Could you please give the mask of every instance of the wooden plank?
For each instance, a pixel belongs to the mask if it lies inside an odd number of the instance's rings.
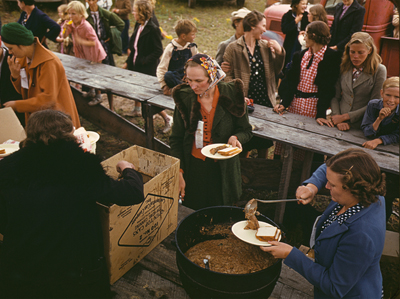
[[[277,123],[259,119],[253,117],[249,117],[251,123],[259,128],[257,131],[253,131],[253,134],[260,137],[289,144],[295,147],[327,155],[332,156],[345,149],[359,147],[351,143],[333,138],[291,127]],[[368,149],[363,149],[372,156],[381,168],[382,170],[397,174],[399,173],[399,156],[391,153],[386,153]]]
[[[146,134],[144,130],[123,118],[116,113],[101,105],[91,106],[88,105],[88,100],[83,98],[82,93],[72,86],[71,88],[79,114],[94,124],[107,131],[119,138],[124,140],[132,144],[136,144],[142,146],[146,144]],[[155,138],[154,145],[154,149],[159,152],[170,154],[170,147],[163,142]]]
[[[157,90],[161,93],[159,83],[156,77],[124,69],[103,64],[92,64],[90,61],[59,53],[53,53],[57,55],[65,67],[84,71],[93,74],[98,74],[102,76],[122,83],[126,83],[132,86],[132,85],[145,87],[153,90]]]
[[[386,231],[384,248],[382,254],[384,256],[388,256],[398,258],[400,253],[399,248],[399,233],[397,232],[390,231]]]
[[[167,96],[162,94],[160,95],[158,95],[148,100],[148,104],[149,103],[155,106],[160,107],[164,109],[174,110],[175,108],[175,104],[173,99],[171,96]]]
[[[111,291],[115,292],[114,299],[130,299],[137,298],[143,299],[166,298],[177,298],[188,299],[190,298],[182,287],[175,284],[174,283],[140,267],[140,265],[137,265],[133,268],[111,287]]]
[[[301,275],[297,272],[290,268],[284,264],[282,264],[282,269],[280,277],[278,280],[280,282],[286,286],[290,287],[303,293],[309,296],[313,297],[314,292],[314,288],[312,284],[311,284]]]
[[[280,115],[274,112],[272,108],[264,107],[265,106],[255,105],[255,111],[249,115],[252,117],[267,120],[276,123],[283,124],[290,127],[297,128],[313,133],[316,133],[349,142],[354,144],[360,146],[367,140],[361,130],[352,129],[348,131],[340,131],[336,128],[330,128],[326,126],[321,126],[316,123],[315,119],[291,113],[287,113]],[[393,145],[379,146],[374,150],[393,153],[399,155],[399,144]]]
[[[273,291],[270,296],[269,299],[279,299],[284,285],[281,282],[277,281],[277,282],[273,290]]]
[[[66,74],[68,80],[79,84],[88,86],[108,92],[130,99],[141,101],[145,101],[159,94],[161,92],[155,89],[151,89],[141,86],[128,84],[114,79],[105,77],[101,75],[93,73],[93,70],[81,70],[76,68],[70,67],[65,67]],[[114,68],[110,66],[106,66],[109,68]]]

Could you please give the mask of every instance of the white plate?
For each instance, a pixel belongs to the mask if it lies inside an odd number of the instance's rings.
[[[224,156],[218,153],[214,155],[210,153],[210,151],[211,149],[219,146],[225,145],[227,144],[221,143],[214,143],[216,144],[211,144],[206,146],[201,149],[201,153],[205,156],[209,158],[214,159],[220,160],[229,159],[235,156],[241,152],[239,152],[231,156]],[[229,147],[231,147],[230,144]]]
[[[19,150],[19,145],[17,144],[0,144],[0,150],[3,149],[5,149],[6,153],[4,154],[0,154],[0,158],[5,157],[9,155],[14,152]]]
[[[247,224],[248,220],[246,220],[235,223],[232,227],[231,229],[233,233],[233,234],[241,240],[250,244],[258,246],[270,246],[272,245],[267,242],[261,241],[260,240],[256,238],[256,230],[245,230],[244,228]],[[271,226],[270,224],[260,221],[259,222],[260,227]],[[279,236],[278,241],[282,240],[281,239],[281,236]]]
[[[87,131],[88,136],[89,134],[89,139],[91,143],[92,144],[98,141],[100,137],[101,136],[97,133],[92,131]]]

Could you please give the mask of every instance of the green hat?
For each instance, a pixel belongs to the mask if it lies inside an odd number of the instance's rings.
[[[1,38],[4,43],[6,43],[16,45],[22,45],[26,46],[30,45],[34,43],[34,36],[32,32],[19,23],[13,22],[14,23],[9,23],[3,26],[2,27],[1,34]]]

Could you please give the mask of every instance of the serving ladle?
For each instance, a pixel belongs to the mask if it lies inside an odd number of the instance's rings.
[[[251,214],[255,214],[255,212],[257,209],[257,200],[258,202],[267,203],[272,203],[291,202],[300,200],[298,199],[288,199],[270,200],[265,200],[255,199],[251,199],[245,206],[244,210],[246,215],[250,213]]]

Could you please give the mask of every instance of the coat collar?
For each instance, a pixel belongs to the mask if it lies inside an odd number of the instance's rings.
[[[361,218],[369,213],[376,213],[379,206],[383,203],[383,198],[379,197],[378,201],[372,204],[368,207],[363,208],[362,210],[349,218],[340,226],[337,221],[334,222],[325,229],[322,234],[319,235],[317,239],[318,240],[326,239],[343,233],[348,230],[350,225]],[[327,209],[325,210],[320,219],[317,226],[317,231],[320,232],[322,225],[327,219],[336,205],[336,202],[331,202]]]
[[[34,54],[33,59],[29,68],[35,68],[39,65],[47,61],[54,59],[53,57],[51,52],[42,46],[37,37],[35,37],[35,50]]]
[[[172,96],[175,102],[177,108],[183,120],[185,128],[190,133],[194,133],[196,130],[198,121],[203,119],[200,111],[201,107],[200,103],[197,100],[197,96],[187,84],[180,84],[173,89]],[[222,82],[218,83],[220,94],[217,107],[215,112],[213,124],[213,128],[218,125],[218,124],[225,115],[226,111],[237,117],[242,117],[246,111],[246,105],[244,104],[243,87],[243,82],[238,79],[234,79],[234,92],[237,97],[236,100],[226,95],[225,88],[226,83]],[[241,97],[237,95],[242,95],[242,101],[238,100]]]
[[[357,0],[354,0],[353,2],[347,10],[341,19],[345,18],[352,13],[360,9],[361,6],[358,4]],[[342,14],[343,6],[344,6],[342,2],[341,4],[341,9],[338,10],[338,17]]]
[[[371,78],[371,75],[366,73],[363,71],[357,79],[352,86],[353,89],[362,84],[366,81]]]

